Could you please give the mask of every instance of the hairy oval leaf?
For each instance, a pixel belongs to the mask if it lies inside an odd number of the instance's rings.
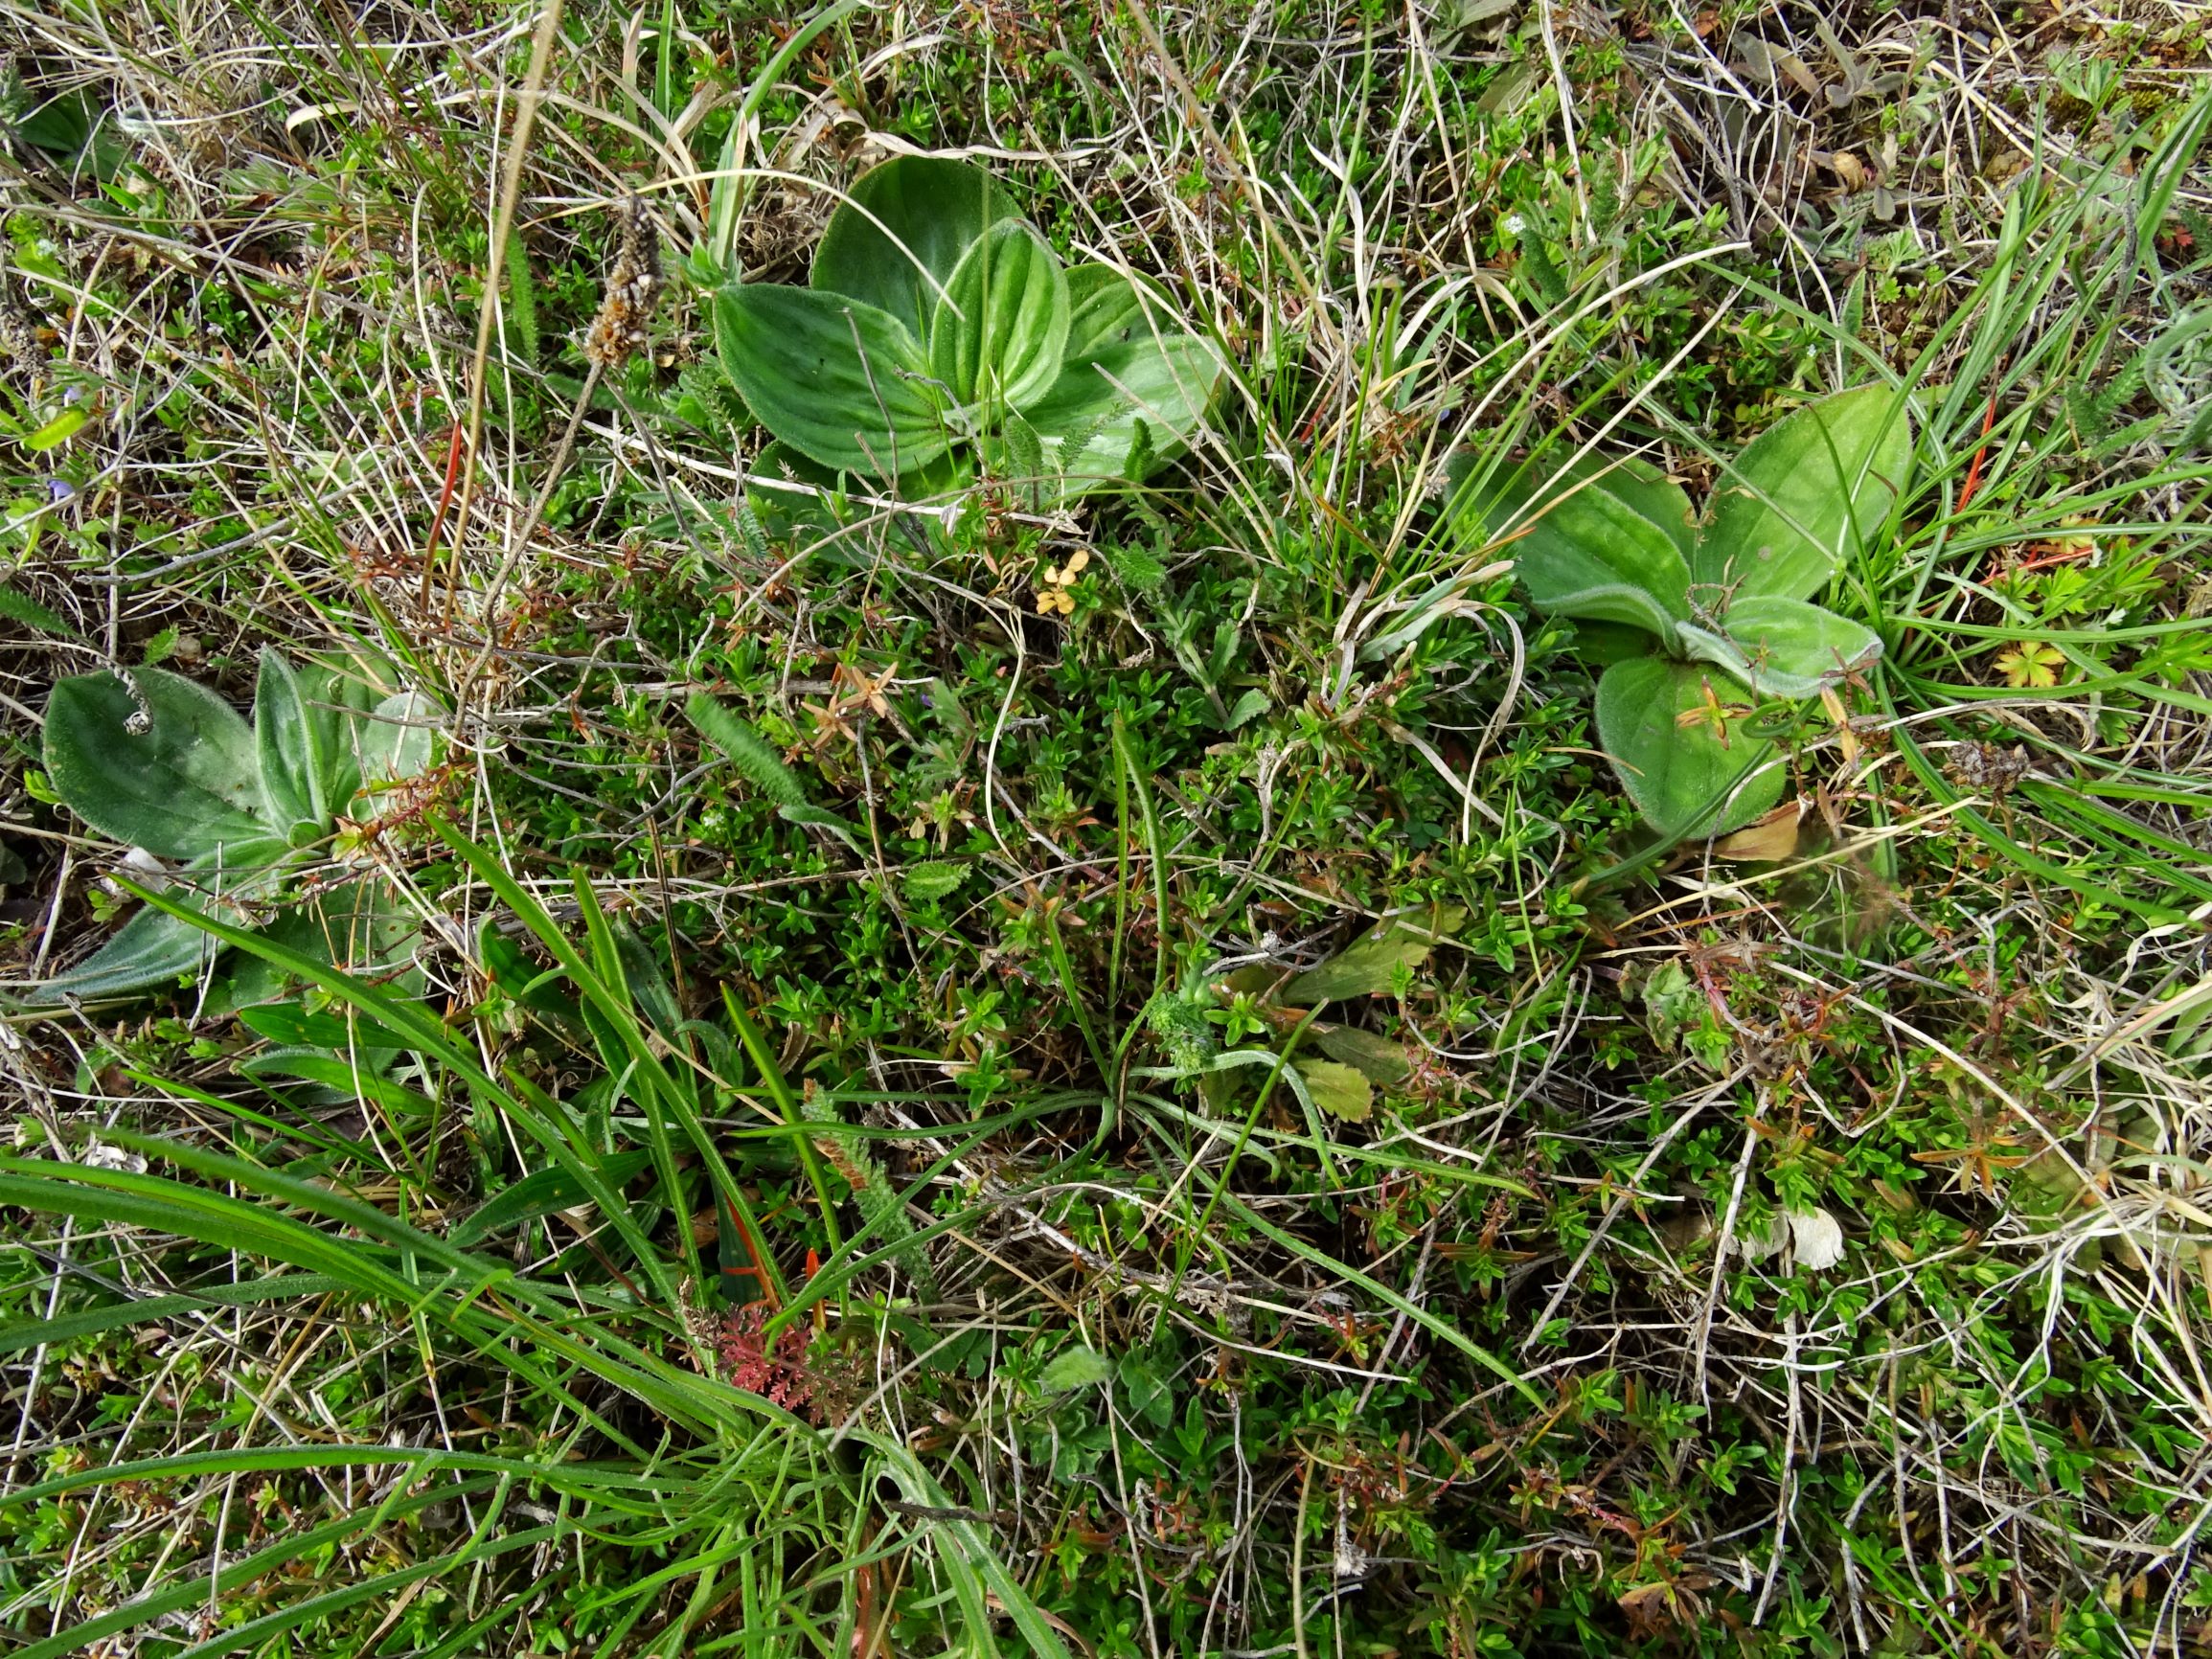
[[[58,794],[80,818],[107,835],[169,858],[193,859],[225,844],[263,839],[273,833],[261,781],[254,734],[240,716],[217,693],[186,678],[152,668],[129,672],[137,694],[111,671],[60,680],[49,699],[43,733],[43,763]]]
[[[946,453],[949,440],[915,334],[884,310],[839,294],[787,286],[742,284],[724,288],[715,302],[716,335],[722,366],[756,417],[778,439],[822,466],[885,479],[920,467]]]
[[[1118,481],[1140,482],[1147,463],[1174,459],[1196,437],[1221,374],[1221,364],[1207,342],[1190,334],[1144,335],[1068,361],[1045,397],[1022,411],[1031,428],[1038,435],[1068,496]]]
[[[811,288],[843,296],[887,313],[908,329],[916,339],[925,339],[939,301],[966,251],[994,223],[1014,216],[1015,207],[989,172],[963,163],[930,157],[898,157],[863,174],[834,213],[813,258]]]
[[[295,670],[302,703],[312,728],[321,769],[320,792],[327,808],[334,811],[353,800],[362,786],[360,727],[377,706],[399,690],[400,675],[395,666],[377,654],[364,652],[349,656],[330,656],[311,659]]]
[[[1614,665],[1602,675],[1595,703],[1601,741],[1629,793],[1647,822],[1664,833],[1723,834],[1762,815],[1780,798],[1786,780],[1782,754],[1771,741],[1750,736],[1739,725],[1752,693],[1718,670],[1647,656]],[[1725,733],[1714,728],[1716,706]]]
[[[1086,1347],[1078,1346],[1063,1351],[1044,1367],[1038,1377],[1039,1387],[1048,1394],[1065,1393],[1105,1382],[1113,1375],[1113,1364],[1104,1355]]]
[[[422,773],[434,761],[440,744],[443,711],[432,697],[422,692],[399,692],[385,697],[357,719],[357,750],[362,790],[373,795]]]
[[[1827,583],[1839,562],[1879,531],[1904,484],[1912,456],[1912,435],[1903,397],[1885,386],[1874,384],[1828,398],[1790,414],[1747,446],[1718,489],[1710,522],[1699,542],[1693,562],[1696,582],[1719,595],[1808,600]]]
[[[49,1004],[66,997],[84,999],[116,995],[173,984],[181,975],[198,970],[224,946],[202,927],[149,905],[142,905],[105,943],[82,963],[34,988],[33,1003]],[[239,901],[268,897],[280,884],[292,849],[273,836],[262,835],[233,841],[190,862],[182,872],[159,884],[182,889],[192,902],[225,920],[247,925],[254,916],[252,907]]]
[[[83,962],[36,987],[31,999],[36,1004],[50,1004],[67,997],[85,999],[120,994],[175,983],[183,975],[198,970],[217,944],[211,936],[190,922],[149,906],[142,906],[101,948]]]
[[[1763,694],[1805,700],[1880,657],[1881,639],[1860,625],[1804,601],[1777,598],[1751,598],[1731,606],[1716,628],[1683,623],[1677,630],[1684,648],[1692,658],[1721,665]]]
[[[1056,253],[1036,231],[1020,220],[1004,220],[970,244],[935,307],[930,335],[932,368],[960,404],[1024,405],[1040,397],[1059,376],[1069,329],[1070,306],[1067,281]]]
[[[1560,468],[1532,462],[1492,491],[1479,483],[1468,487],[1475,499],[1460,502],[1460,511],[1491,537],[1524,532],[1507,547],[1532,601],[1540,610],[1585,620],[1627,625],[1667,638],[1677,621],[1687,618],[1691,505],[1679,487],[1643,461],[1585,456]],[[1464,459],[1455,465],[1454,496],[1458,498],[1469,467]]]

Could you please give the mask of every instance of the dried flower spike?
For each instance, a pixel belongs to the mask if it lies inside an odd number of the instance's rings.
[[[649,326],[664,282],[660,265],[657,234],[643,201],[635,195],[624,195],[616,209],[620,234],[616,261],[608,276],[604,302],[584,340],[586,359],[602,371],[614,369],[646,345]]]
[[[22,371],[30,371],[43,357],[36,322],[25,302],[9,280],[4,265],[0,265],[0,362]]]

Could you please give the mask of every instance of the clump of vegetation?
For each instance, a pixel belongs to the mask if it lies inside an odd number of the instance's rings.
[[[805,464],[907,489],[959,489],[983,469],[1038,504],[1062,501],[1109,484],[1142,482],[1152,466],[1182,452],[1201,421],[1221,371],[1208,342],[1180,329],[1165,303],[1141,282],[1100,262],[1066,267],[1048,240],[1023,220],[990,173],[960,163],[903,156],[863,174],[829,220],[805,288],[741,282],[715,297],[715,330],[721,366],[754,418]],[[758,465],[771,475],[782,458],[770,450]]]
[[[980,1655],[2145,1654],[2205,1644],[2206,1341],[2212,659],[2205,585],[2205,45],[2188,20],[1647,11],[1063,9],[579,10],[361,17],[113,4],[49,7],[0,88],[17,182],[0,233],[0,1079],[17,1132],[0,1151],[0,1626],[15,1653]]]
[[[85,822],[148,860],[132,874],[167,886],[165,860],[176,861],[175,886],[189,898],[241,921],[305,906],[287,931],[300,938],[321,934],[342,961],[353,953],[328,936],[320,907],[296,893],[308,864],[353,852],[389,818],[424,804],[399,800],[434,760],[441,711],[423,693],[394,689],[390,665],[366,658],[331,659],[296,668],[272,648],[262,648],[251,726],[219,695],[183,676],[150,667],[71,677],[55,684],[44,715],[42,754],[48,781],[61,802]],[[147,905],[86,960],[39,987],[42,998],[101,996],[168,984],[204,966],[210,939],[187,915]]]
[[[1669,833],[1723,833],[1767,812],[1788,782],[1783,753],[1760,728],[1758,699],[1823,699],[1840,715],[1834,685],[1878,660],[1882,643],[1874,631],[1808,602],[1891,519],[1913,460],[1911,428],[1902,398],[1881,386],[1831,397],[1789,415],[1753,442],[1729,468],[1702,525],[1681,488],[1642,461],[1578,455],[1554,473],[1532,462],[1494,486],[1473,456],[1455,457],[1460,511],[1494,537],[1510,538],[1517,573],[1538,609],[1618,629],[1597,693],[1598,733],[1627,790],[1652,827]]]

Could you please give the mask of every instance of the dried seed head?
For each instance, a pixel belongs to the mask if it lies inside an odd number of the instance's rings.
[[[34,318],[4,269],[0,266],[0,358],[15,370],[28,372],[42,359],[38,330]]]
[[[602,307],[584,340],[586,359],[601,370],[613,370],[647,343],[649,326],[664,282],[660,265],[657,233],[641,198],[626,194],[615,208],[620,233],[616,261],[609,274]]]

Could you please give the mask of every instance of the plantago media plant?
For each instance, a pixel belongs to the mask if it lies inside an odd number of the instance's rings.
[[[1463,531],[1486,541],[1510,535],[1519,576],[1537,608],[1587,623],[1586,648],[1607,663],[1595,699],[1599,738],[1645,821],[1666,835],[1722,834],[1758,817],[1778,802],[1786,783],[1786,758],[1759,717],[1762,701],[1812,699],[1880,656],[1882,641],[1867,627],[1811,603],[1847,555],[1881,531],[1904,482],[1913,439],[1902,398],[1875,385],[1838,394],[1791,413],[1749,444],[1725,471],[1701,524],[1682,488],[1642,461],[1587,456],[1558,468],[1534,461],[1496,485],[1479,475],[1470,457],[1454,458],[1452,502]]]
[[[423,770],[433,757],[438,708],[422,693],[395,689],[388,664],[315,661],[298,669],[266,648],[262,650],[251,725],[213,690],[153,667],[112,670],[60,680],[51,694],[43,729],[43,763],[54,791],[80,819],[104,834],[182,868],[173,877],[201,905],[233,921],[257,919],[263,907],[281,903],[288,876],[329,848],[347,823],[367,823],[378,816],[380,793]],[[87,961],[39,987],[41,997],[104,995],[160,986],[200,966],[211,937],[188,921],[146,905]]]
[[[780,442],[756,469],[799,463],[888,485],[955,488],[982,468],[1048,504],[1143,474],[1189,445],[1220,377],[1220,366],[1208,343],[1176,328],[1152,291],[1105,264],[1065,267],[1048,242],[1019,216],[989,173],[954,161],[904,156],[865,173],[830,220],[806,287],[737,283],[720,290],[714,312],[721,365],[756,419]]]

